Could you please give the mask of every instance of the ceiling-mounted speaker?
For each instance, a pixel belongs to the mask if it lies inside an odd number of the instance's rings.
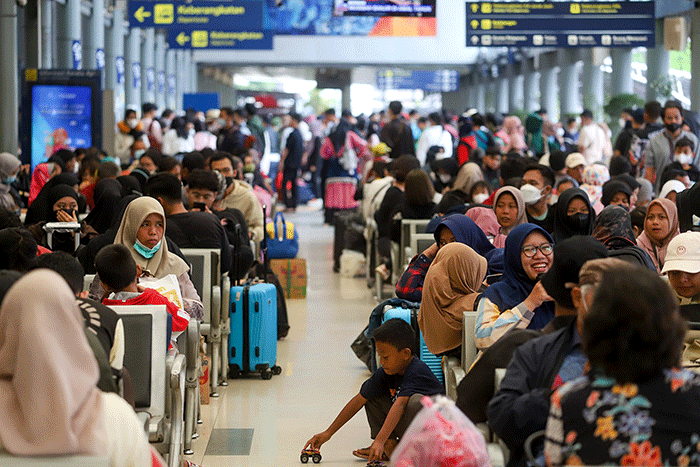
[[[666,50],[684,51],[687,45],[688,40],[686,18],[678,16],[680,17],[670,17],[664,18],[664,45]]]

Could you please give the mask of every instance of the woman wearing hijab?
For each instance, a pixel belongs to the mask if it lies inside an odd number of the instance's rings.
[[[326,189],[324,201],[325,213],[325,223],[333,224],[333,216],[335,211],[355,208],[358,204],[354,199],[360,162],[369,154],[366,141],[352,131],[349,123],[345,119],[341,119],[325,140],[321,148],[321,157],[325,161],[324,170],[326,176],[325,183]]]
[[[94,193],[95,207],[85,219],[85,222],[100,234],[104,233],[113,223],[118,213],[119,203],[122,198],[123,187],[121,183],[115,179],[109,178],[100,180],[96,185]]]
[[[584,169],[583,178],[583,183],[580,187],[588,196],[590,203],[594,208],[595,212],[599,213],[604,207],[600,201],[602,196],[602,187],[610,178],[608,168],[600,164],[592,164]]]
[[[396,286],[396,297],[415,302],[421,302],[424,280],[431,265],[440,249],[448,244],[455,242],[465,244],[482,256],[489,257],[495,249],[478,226],[467,216],[460,214],[454,214],[443,219],[438,225],[434,233],[435,243],[420,254],[413,258],[399,280]]]
[[[453,184],[453,190],[459,190],[468,195],[476,182],[484,180],[483,172],[480,166],[474,162],[467,162],[461,166]]]
[[[503,129],[509,137],[509,142],[503,149],[504,154],[511,152],[516,152],[522,155],[527,149],[527,145],[525,141],[524,128],[519,117],[515,116],[507,116],[504,120]]]
[[[644,230],[641,235],[637,238],[637,245],[649,254],[656,268],[659,274],[663,268],[668,245],[673,238],[680,233],[677,210],[676,205],[671,201],[665,198],[659,198],[654,200],[650,203],[645,217]]]
[[[524,200],[522,193],[519,189],[511,186],[504,186],[497,191],[494,197],[493,209],[500,227],[498,233],[493,241],[494,247],[501,248],[505,246],[507,235],[516,227],[527,222],[527,218]]]
[[[74,188],[76,192],[79,188],[79,184],[76,174],[62,173],[49,179],[36,197],[33,203],[28,207],[24,222],[27,225],[31,225],[41,221],[45,221],[52,216],[52,205],[48,199],[50,190],[56,186],[61,185],[66,185]]]
[[[603,185],[601,201],[603,206],[616,205],[622,206],[629,210],[630,210],[631,203],[632,191],[628,185],[622,181],[616,180],[611,180]]]
[[[84,332],[84,321],[74,296],[65,281],[55,272],[42,269],[29,273],[13,285],[6,294],[0,309],[0,418],[4,421],[0,425],[0,449],[15,455],[28,456],[81,454],[107,457],[110,467],[122,467],[159,465],[162,461],[151,449],[141,423],[127,402],[114,393],[102,393],[96,386],[98,379],[98,366]],[[47,333],[47,323],[59,323],[50,329]]]
[[[78,195],[73,187],[61,184],[55,186],[48,191],[46,200],[49,210],[45,217],[38,222],[28,227],[28,229],[36,239],[37,244],[55,251],[65,251],[72,254],[75,250],[74,234],[70,232],[55,232],[52,237],[52,244],[49,246],[47,232],[43,229],[47,223],[54,222],[63,222],[78,223]]]
[[[554,318],[554,303],[545,290],[538,278],[550,269],[553,257],[552,237],[543,229],[533,224],[526,223],[515,227],[506,239],[504,255],[505,260],[504,271],[500,281],[490,286],[483,294],[478,303],[475,335],[477,347],[482,350],[488,348],[509,330],[513,328],[542,329]]]
[[[473,310],[474,304],[487,272],[487,261],[470,247],[461,243],[455,242],[440,248],[426,276],[418,319],[418,323],[430,352],[436,355],[447,354],[460,356],[461,352],[463,321],[463,312]]]
[[[21,165],[20,159],[9,153],[0,153],[0,208],[14,212],[20,211],[21,203],[19,196],[14,190],[11,185],[15,180]]]
[[[468,209],[465,213],[466,216],[473,220],[484,233],[489,240],[489,241],[493,241],[498,234],[500,226],[493,209],[478,206]]]
[[[561,193],[555,208],[555,213],[553,237],[556,242],[578,235],[590,235],[592,231],[595,218],[595,213],[586,194],[583,190],[576,188],[570,188]]]
[[[604,244],[609,251],[616,251],[615,256],[621,259],[628,260],[647,267],[652,270],[656,269],[652,260],[648,253],[637,246],[637,242],[631,222],[631,217],[630,212],[621,206],[611,205],[607,207],[596,217],[591,235],[597,240]]]
[[[119,228],[114,239],[114,243],[119,243],[127,247],[131,253],[136,263],[142,269],[142,276],[148,276],[159,279],[173,273],[177,278],[184,304],[185,311],[200,321],[203,316],[203,307],[199,296],[189,277],[189,267],[185,261],[168,250],[168,244],[164,237],[166,225],[165,215],[162,207],[158,201],[150,197],[141,197],[134,200],[127,206]],[[90,289],[91,298],[100,300],[105,293],[100,284],[97,274]]]

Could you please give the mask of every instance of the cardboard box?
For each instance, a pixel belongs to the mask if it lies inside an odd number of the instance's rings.
[[[274,259],[270,260],[270,270],[276,274],[285,293],[285,298],[300,299],[306,297],[307,276],[306,269],[306,259],[296,258],[294,259]]]

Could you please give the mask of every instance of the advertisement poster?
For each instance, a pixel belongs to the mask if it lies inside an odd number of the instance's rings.
[[[412,16],[435,17],[435,10],[436,0],[339,0],[335,0],[335,14],[342,16]]]
[[[92,145],[92,90],[90,86],[40,85],[36,85],[31,88],[32,109],[31,118],[32,137],[31,142],[31,162],[33,167],[46,160],[58,149],[67,148],[88,147]]]
[[[337,13],[336,4],[357,2],[330,0],[298,0],[292,1],[264,0],[263,7],[263,28],[280,35],[325,35],[348,36],[436,36],[436,28],[435,7],[431,16],[425,15],[421,17],[414,15],[398,16],[394,14],[359,14]],[[358,3],[388,4],[393,2],[386,1],[376,2],[366,1]],[[416,3],[403,1],[397,3]]]

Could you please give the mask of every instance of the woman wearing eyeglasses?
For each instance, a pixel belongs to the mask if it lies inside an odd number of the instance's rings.
[[[514,327],[540,330],[554,318],[554,303],[543,287],[538,278],[550,269],[553,257],[553,239],[542,227],[527,223],[518,226],[511,231],[506,238],[504,254],[504,272],[500,281],[489,287],[478,301],[476,327],[476,344],[479,349],[483,350],[489,347],[510,329]]]

